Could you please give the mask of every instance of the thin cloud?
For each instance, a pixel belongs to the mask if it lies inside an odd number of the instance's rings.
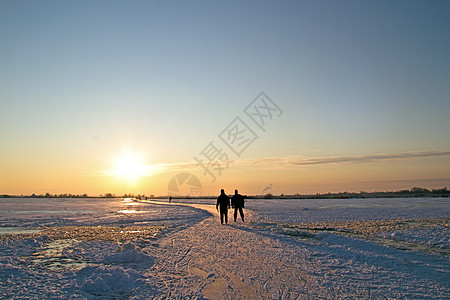
[[[336,164],[345,164],[364,163],[400,160],[422,158],[434,158],[450,156],[450,151],[417,151],[415,152],[409,152],[386,154],[377,154],[353,156],[336,156],[324,157],[302,158],[293,156],[285,157],[268,157],[256,159],[251,159],[239,161],[235,161],[237,165],[259,165],[282,166],[304,166],[313,165]]]
[[[305,159],[295,162],[295,165],[315,165],[322,164],[345,163],[360,163],[377,162],[389,160],[399,160],[419,158],[433,158],[446,156],[450,156],[450,152],[446,151],[421,151],[419,152],[409,152],[389,154],[378,154],[355,156],[329,157],[313,158]]]

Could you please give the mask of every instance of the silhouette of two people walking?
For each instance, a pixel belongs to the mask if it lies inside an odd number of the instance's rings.
[[[243,222],[244,222],[244,216],[243,209],[245,205],[245,197],[239,194],[237,188],[234,194],[231,199],[231,206],[230,204],[230,198],[225,194],[224,189],[221,189],[221,193],[217,199],[216,209],[220,212],[220,216],[221,224],[228,224],[228,209],[231,207],[235,208],[234,215],[234,221],[236,222],[237,218],[238,210],[240,215]]]

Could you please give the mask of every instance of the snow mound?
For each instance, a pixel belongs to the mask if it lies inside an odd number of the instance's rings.
[[[132,291],[137,289],[147,284],[144,278],[136,271],[132,269],[124,269],[120,267],[89,266],[84,268],[77,273],[78,286],[81,292],[89,299],[111,299],[124,298],[130,295]]]
[[[151,267],[154,263],[154,258],[148,255],[137,249],[135,249],[133,245],[129,245],[122,247],[123,251],[120,251],[110,255],[104,256],[103,263],[111,265],[125,265],[137,268],[147,268]]]

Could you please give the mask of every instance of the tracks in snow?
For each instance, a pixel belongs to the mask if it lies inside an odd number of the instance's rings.
[[[329,299],[328,292],[324,290],[303,270],[307,262],[297,252],[295,256],[289,255],[279,242],[258,231],[253,225],[258,222],[258,218],[253,211],[245,210],[247,223],[238,222],[227,225],[221,225],[217,213],[212,205],[189,205],[209,211],[212,216],[186,229],[175,232],[163,238],[160,244],[158,259],[154,266],[149,271],[161,279],[158,287],[163,293],[162,297],[181,298],[238,299],[291,299],[304,298]]]

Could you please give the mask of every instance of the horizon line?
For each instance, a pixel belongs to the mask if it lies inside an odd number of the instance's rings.
[[[5,197],[44,197],[48,194],[48,197],[71,198],[69,197],[84,198],[107,198],[106,195],[111,195],[111,198],[121,198],[141,196],[151,198],[169,197],[170,196],[177,198],[191,198],[212,197],[217,196],[216,194],[212,195],[192,196],[186,195],[175,196],[171,195],[156,195],[152,194],[146,195],[145,194],[125,193],[122,195],[118,195],[114,193],[103,193],[98,195],[86,194],[87,193],[80,194],[64,193],[54,194],[48,193],[42,194],[34,194],[0,194],[0,198]],[[409,189],[389,190],[381,190],[368,192],[364,191],[355,192],[353,191],[327,192],[303,193],[284,193],[274,194],[270,193],[262,194],[250,194],[246,196],[255,196],[276,195],[293,196],[297,195],[304,196],[325,195],[352,194],[365,194],[388,193],[392,193],[407,192],[414,193],[412,190],[416,188],[419,189],[427,190],[431,192],[436,191],[449,191],[447,186],[440,188],[429,188],[421,186],[415,186]]]

